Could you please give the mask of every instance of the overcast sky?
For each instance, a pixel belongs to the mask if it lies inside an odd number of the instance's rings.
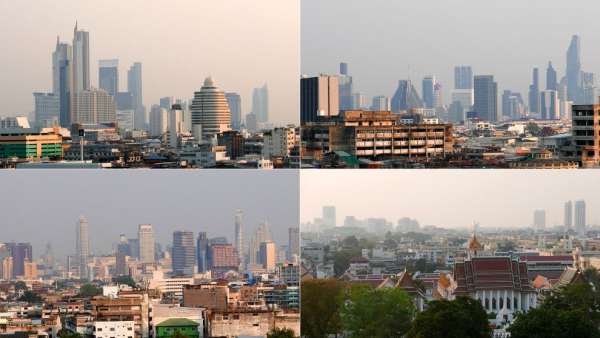
[[[243,115],[251,110],[252,89],[267,83],[269,88],[272,123],[290,123],[298,120],[299,29],[299,0],[262,0],[258,1],[236,0],[208,1],[186,0],[159,1],[131,0],[84,1],[76,0],[21,0],[17,1],[0,1],[0,40],[3,46],[0,56],[0,116],[25,115],[33,110],[33,91],[51,91],[51,54],[55,47],[57,34],[64,41],[72,43],[74,23],[78,20],[79,28],[90,32],[90,69],[92,86],[98,87],[98,59],[119,58],[120,90],[126,91],[126,72],[132,63],[138,61],[143,63],[143,85],[144,105],[158,104],[160,97],[169,96],[189,100],[201,86],[205,77],[212,74],[218,86],[227,91],[235,91],[242,95]]]
[[[593,170],[572,171],[534,170],[346,170],[340,171],[318,170],[305,170],[301,172],[300,204],[300,217],[302,222],[312,221],[315,217],[322,217],[322,205],[335,205],[337,209],[337,220],[340,226],[346,216],[351,215],[359,218],[382,217],[394,222],[403,217],[417,218],[421,224],[434,225],[450,228],[468,228],[475,220],[483,227],[502,227],[531,226],[535,209],[546,209],[546,226],[563,224],[563,210],[565,201],[582,199],[586,201],[588,224],[600,224],[600,215],[597,207],[600,202],[600,172]]]
[[[199,231],[206,231],[209,237],[227,236],[232,243],[234,234],[234,213],[237,208],[244,210],[245,237],[248,241],[261,221],[268,220],[275,240],[278,244],[287,244],[289,227],[298,227],[298,172],[294,170],[267,171],[253,170],[213,170],[191,171],[170,170],[160,171],[139,170],[127,171],[113,170],[101,171],[93,170],[73,171],[55,170],[51,171],[21,170],[0,172],[0,184],[3,192],[0,196],[0,242],[14,241],[31,242],[36,256],[43,252],[46,242],[51,242],[56,253],[61,258],[75,251],[75,228],[80,215],[84,215],[88,219],[92,251],[110,253],[111,245],[117,242],[121,233],[137,238],[137,225],[143,223],[153,224],[157,239],[162,245],[171,244],[173,230],[192,230],[195,237]]]
[[[541,80],[545,89],[545,71],[548,61],[552,60],[560,78],[564,75],[567,49],[573,34],[579,34],[582,39],[583,69],[600,74],[600,65],[597,61],[600,57],[600,22],[597,18],[600,3],[588,0],[511,0],[491,1],[469,0],[436,1],[342,0],[303,0],[301,14],[302,73],[312,75],[320,73],[337,73],[339,61],[347,61],[357,90],[370,96],[377,95],[392,96],[399,79],[411,78],[420,93],[422,77],[435,74],[444,87],[444,97],[448,103],[453,85],[453,66],[462,64],[471,65],[475,74],[494,74],[499,85],[499,94],[504,89],[519,90],[526,99],[533,66],[540,67]]]

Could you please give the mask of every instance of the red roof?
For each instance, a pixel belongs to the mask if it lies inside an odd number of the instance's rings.
[[[518,258],[522,261],[537,262],[559,261],[573,261],[573,256],[566,255],[552,256],[539,256],[523,255]]]
[[[503,289],[519,291],[532,291],[528,278],[526,262],[519,262],[508,257],[474,257],[464,262],[456,262],[454,268],[454,278],[457,284],[455,292],[458,295],[467,295],[476,291],[476,290]]]

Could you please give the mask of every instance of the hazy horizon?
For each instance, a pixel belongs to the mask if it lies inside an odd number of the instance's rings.
[[[600,201],[600,191],[592,187],[599,174],[595,171],[511,170],[377,170],[373,171],[353,170],[334,171],[306,170],[300,173],[300,223],[312,222],[314,218],[321,217],[322,207],[328,205],[336,206],[338,225],[343,225],[344,217],[351,215],[361,219],[370,218],[386,218],[396,224],[399,218],[406,217],[417,219],[421,225],[433,225],[449,228],[469,228],[475,220],[482,227],[511,227],[532,225],[534,209],[546,210],[546,226],[563,225],[564,202],[585,199],[588,225],[600,225],[600,214],[595,207]]]
[[[600,45],[594,42],[600,40],[600,22],[594,18],[600,6],[593,2],[578,0],[567,2],[555,0],[505,0],[496,2],[469,0],[416,2],[376,0],[369,1],[351,0],[303,0],[301,4],[301,74],[314,75],[321,73],[337,74],[339,62],[348,62],[349,74],[353,76],[355,90],[370,97],[378,95],[392,96],[400,79],[410,78],[420,94],[422,77],[435,75],[443,87],[444,103],[449,104],[451,91],[454,87],[454,65],[471,65],[475,75],[495,75],[499,96],[504,89],[520,92],[526,102],[528,87],[532,80],[532,69],[537,66],[540,70],[540,88],[545,89],[545,76],[547,64],[551,60],[558,73],[558,81],[565,74],[566,52],[573,34],[581,36],[582,69],[600,75],[600,63],[594,62],[600,55]]]
[[[34,108],[33,92],[52,92],[52,56],[58,35],[62,41],[72,44],[74,24],[78,21],[78,28],[89,32],[91,86],[98,87],[98,59],[119,59],[119,83],[121,92],[127,89],[127,69],[135,62],[142,62],[143,96],[147,111],[163,97],[168,96],[188,100],[200,89],[206,77],[213,76],[217,86],[226,91],[239,93],[242,97],[242,117],[251,111],[252,89],[267,83],[269,88],[270,120],[276,124],[297,123],[299,94],[298,76],[299,68],[299,0],[284,1],[268,0],[253,2],[238,0],[211,2],[180,0],[165,2],[151,2],[140,0],[120,1],[112,0],[96,3],[69,0],[58,2],[46,0],[0,2],[0,12],[5,14],[0,26],[0,37],[5,47],[0,57],[0,63],[4,65],[0,86],[1,99],[0,116],[28,115]]]
[[[0,176],[0,184],[6,192],[0,196],[0,210],[2,214],[2,227],[0,242],[32,242],[34,254],[37,258],[44,250],[47,242],[51,243],[57,257],[63,259],[65,255],[75,253],[75,229],[80,215],[86,216],[89,226],[91,251],[95,253],[110,253],[113,244],[118,242],[120,233],[137,239],[137,225],[149,223],[154,226],[156,240],[165,246],[171,243],[173,230],[192,230],[195,238],[199,231],[205,231],[210,238],[224,236],[232,243],[234,234],[234,213],[237,208],[244,211],[245,241],[249,240],[261,221],[269,223],[275,242],[279,245],[288,244],[288,227],[298,227],[298,171],[269,172],[254,170],[155,171],[138,170],[134,171],[54,170],[50,173],[44,170],[23,170],[10,172]]]

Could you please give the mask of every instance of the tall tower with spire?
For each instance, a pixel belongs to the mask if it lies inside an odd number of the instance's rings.
[[[77,21],[74,28],[73,47],[72,85],[73,92],[76,93],[90,89],[89,51],[89,32],[78,29],[78,24]]]

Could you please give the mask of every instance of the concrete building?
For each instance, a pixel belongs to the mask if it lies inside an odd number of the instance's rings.
[[[294,258],[300,256],[300,232],[298,227],[288,228],[288,254],[287,256],[288,260],[289,260],[293,262]]]
[[[329,117],[338,116],[340,111],[338,78],[334,76],[320,75],[319,77],[301,78],[301,124],[318,121],[320,117]]]
[[[183,130],[183,113],[182,108],[179,104],[174,104],[171,108],[169,113],[168,128],[167,127],[168,133],[168,143],[170,148],[175,149],[179,148],[179,138]]]
[[[175,276],[192,276],[195,272],[195,249],[193,232],[189,231],[173,231],[172,254],[172,269]]]
[[[135,325],[134,321],[94,321],[92,328],[93,333],[93,337],[98,338],[133,338],[134,336]]]
[[[242,119],[241,96],[237,93],[231,92],[227,92],[229,93],[225,93],[225,97],[226,97],[231,114],[231,128],[235,130],[241,130]]]
[[[151,224],[140,224],[138,227],[139,254],[139,262],[146,263],[155,263],[155,240],[153,228]]]
[[[498,87],[492,75],[482,75],[474,77],[474,102],[473,111],[476,112],[478,117],[483,120],[493,122],[498,121]]]
[[[534,228],[538,231],[542,231],[545,229],[546,225],[546,211],[544,210],[536,210],[534,211],[533,224]]]
[[[89,227],[86,217],[81,216],[78,221],[76,227],[76,252],[79,263],[79,274],[80,278],[88,278],[88,262],[90,255]]]
[[[376,96],[372,98],[372,103],[370,109],[370,110],[377,111],[390,111],[391,109],[391,102],[389,97],[385,96]]]
[[[256,116],[258,123],[267,123],[269,120],[269,101],[268,88],[266,82],[262,87],[253,89],[252,107],[252,111]]]
[[[572,201],[566,201],[564,205],[564,220],[563,224],[566,229],[571,229],[573,225],[573,205]]]
[[[91,300],[91,311],[92,317],[98,322],[134,322],[133,334],[127,337],[142,338],[149,338],[149,303],[147,294],[134,293],[123,295],[119,294],[119,298],[97,297]]]
[[[204,273],[209,271],[208,262],[208,257],[209,243],[206,232],[199,232],[197,240],[197,269],[199,273]]]
[[[131,131],[135,129],[135,111],[133,110],[117,110],[116,113],[116,121],[118,128],[122,131]]]
[[[237,271],[240,265],[239,256],[236,250],[233,245],[229,244],[214,244],[209,246],[207,261],[208,261],[208,267],[211,271],[214,278],[219,278],[229,271]]]
[[[261,243],[259,252],[260,262],[265,270],[269,271],[273,271],[275,267],[276,263],[276,244],[271,241],[267,242],[263,242]]]
[[[164,136],[168,129],[168,119],[169,117],[168,110],[158,105],[152,105],[150,112],[149,119],[149,131],[151,136],[155,137],[159,137]]]
[[[560,119],[560,104],[558,96],[558,92],[554,90],[545,90],[540,92],[540,111],[541,119],[545,120],[548,119]]]
[[[116,95],[119,91],[119,82],[118,63],[118,59],[108,59],[104,60],[99,60],[99,88],[104,90],[109,93],[110,96],[116,97]]]
[[[91,89],[87,90],[83,90],[72,94],[72,115],[74,118],[74,123],[85,124],[110,123],[116,122],[116,105],[112,96],[109,95],[106,91],[99,89]]]
[[[572,108],[572,138],[574,147],[566,151],[566,157],[572,158],[580,162],[583,167],[596,167],[600,165],[600,104],[592,105],[574,105]]]
[[[142,69],[142,64],[139,62],[135,62],[129,69],[127,75],[128,80],[127,84],[128,92],[132,95],[133,103],[133,108],[135,112],[135,129],[146,129],[146,112],[143,103]]]
[[[262,154],[263,158],[268,159],[275,157],[288,157],[296,144],[296,138],[295,127],[290,125],[286,127],[278,127],[264,133],[263,136],[263,145]]]
[[[192,126],[192,133],[197,140],[206,139],[210,139],[217,134],[231,129],[231,113],[224,92],[216,86],[211,76],[205,79],[204,84],[200,91],[194,93],[194,97],[191,108]]]
[[[235,248],[239,256],[239,262],[240,264],[239,271],[244,271],[244,254],[245,250],[244,243],[244,235],[243,216],[243,212],[241,209],[237,209],[234,216],[235,238]]]
[[[471,66],[456,66],[454,69],[454,88],[458,90],[473,90],[473,72]]]
[[[148,289],[158,291],[163,299],[183,300],[183,288],[187,285],[194,285],[194,277],[166,277],[163,270],[159,269],[152,272],[152,278],[148,280]]]
[[[38,127],[45,127],[52,126],[60,124],[60,97],[52,93],[44,93],[34,92],[34,103],[35,125]]]
[[[586,232],[586,204],[584,200],[575,201],[574,208],[574,226],[575,230],[579,236],[585,236]]]

